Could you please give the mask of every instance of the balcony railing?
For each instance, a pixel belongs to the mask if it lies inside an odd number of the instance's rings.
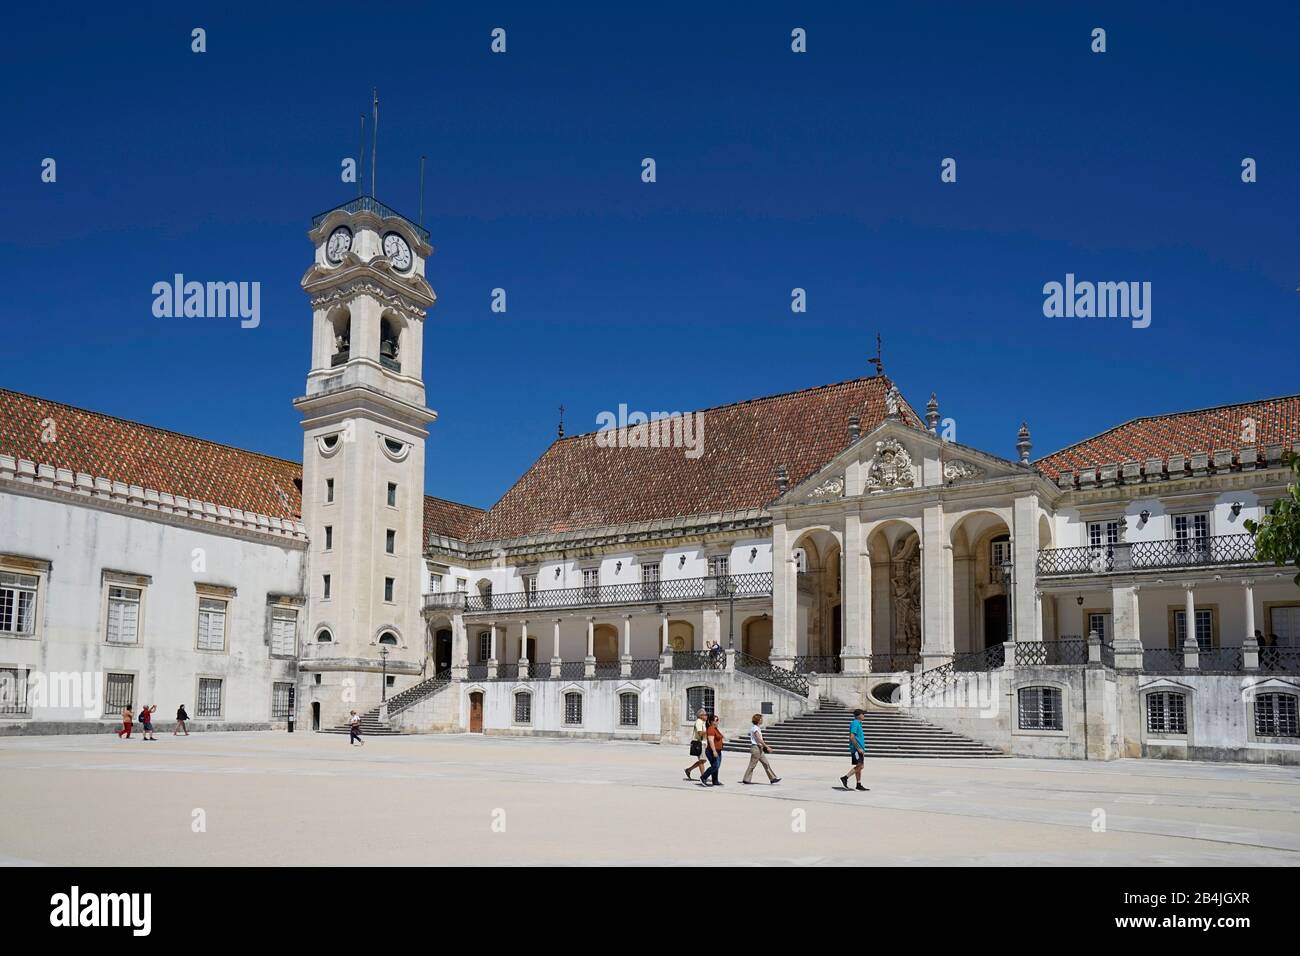
[[[1117,543],[1098,546],[1071,547],[1039,550],[1037,558],[1037,572],[1040,577],[1061,575],[1096,574],[1237,564],[1260,563],[1255,554],[1255,540],[1252,534],[1231,535]]]
[[[383,218],[394,217],[402,219],[422,238],[425,243],[429,243],[430,235],[428,230],[418,225],[373,197],[367,196],[359,196],[352,200],[312,217],[313,228],[319,225],[329,214],[338,210],[350,213],[365,211],[373,213]]]
[[[1017,666],[1033,666],[1082,665],[1088,663],[1088,647],[1086,639],[1075,637],[1063,637],[1057,640],[1040,642],[1016,642],[1014,646],[1015,652],[1014,661]]]
[[[633,583],[593,587],[562,588],[472,595],[467,598],[465,609],[471,613],[536,609],[552,609],[639,604],[672,603],[699,600],[720,600],[771,597],[773,577],[771,572],[728,576],[662,580],[657,582]]]
[[[454,592],[437,592],[424,595],[423,602],[424,609],[443,609],[464,610],[467,594],[459,590]]]

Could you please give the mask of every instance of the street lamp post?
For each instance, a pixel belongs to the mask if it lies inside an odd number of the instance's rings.
[[[383,678],[381,684],[381,703],[386,702],[386,689],[387,685],[386,676],[386,664],[388,651],[386,646],[381,646],[380,653],[382,664],[382,670]]]

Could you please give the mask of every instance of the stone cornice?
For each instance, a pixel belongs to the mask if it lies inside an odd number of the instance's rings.
[[[1146,478],[1142,476],[1125,478],[1117,474],[1105,483],[1095,483],[1066,489],[1057,503],[1058,507],[1083,507],[1093,504],[1149,498],[1200,494],[1213,495],[1227,491],[1275,488],[1279,492],[1284,490],[1290,478],[1290,469],[1281,466],[1247,470],[1226,470],[1216,473],[1210,472],[1200,475],[1182,475]]]
[[[0,491],[64,500],[143,519],[200,527],[209,532],[271,541],[303,549],[308,539],[303,523],[244,511],[108,479],[0,454]]]

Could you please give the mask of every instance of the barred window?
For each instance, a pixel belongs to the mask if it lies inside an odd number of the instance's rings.
[[[1185,695],[1177,692],[1153,692],[1147,695],[1147,732],[1185,735],[1187,732],[1185,710]]]
[[[714,713],[715,703],[715,693],[713,688],[706,686],[695,686],[687,689],[686,702],[686,718],[689,722],[694,720],[699,709],[703,708],[710,715]]]
[[[1282,737],[1300,737],[1300,724],[1298,720],[1297,695],[1282,693],[1268,693],[1257,696],[1255,700],[1255,728],[1257,736]]]
[[[0,668],[0,716],[19,716],[28,714],[27,688],[28,684],[27,670],[18,668]]]
[[[288,720],[290,713],[290,702],[293,684],[288,682],[274,682],[273,688],[271,720]]]
[[[105,715],[116,716],[125,708],[133,706],[134,696],[134,674],[107,673],[105,689]]]
[[[631,692],[625,692],[620,695],[619,726],[632,727],[637,726],[639,722],[639,695]]]
[[[519,692],[515,694],[514,722],[518,724],[529,724],[531,721],[531,694],[527,692]]]
[[[106,630],[106,638],[109,643],[136,644],[139,638],[139,615],[142,591],[137,588],[110,586],[109,591]]]
[[[569,725],[582,725],[582,696],[580,692],[572,691],[565,694],[564,724]]]
[[[37,576],[0,572],[0,633],[27,635],[34,634],[34,613],[38,581]]]
[[[1023,730],[1063,730],[1062,695],[1059,688],[1041,687],[1025,687],[1019,691],[1019,728]]]
[[[276,607],[272,610],[271,633],[271,654],[277,656],[294,656],[296,652],[296,633],[298,613],[296,609]]]
[[[200,602],[199,609],[197,647],[201,650],[221,651],[225,649],[225,630],[227,601],[219,599],[202,598]]]
[[[222,680],[215,678],[199,678],[198,700],[196,714],[200,717],[221,717],[222,693]]]

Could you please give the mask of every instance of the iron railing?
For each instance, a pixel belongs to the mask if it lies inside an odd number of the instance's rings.
[[[1242,671],[1244,662],[1243,651],[1240,646],[1221,646],[1210,648],[1204,648],[1198,651],[1197,669],[1202,672],[1209,673],[1237,673]]]
[[[467,596],[466,592],[460,591],[452,592],[436,592],[423,595],[423,606],[424,610],[435,609],[441,609],[464,610]]]
[[[927,697],[945,690],[950,685],[956,682],[959,674],[990,671],[1002,667],[1005,662],[1005,647],[1001,644],[996,644],[982,650],[956,656],[951,661],[925,671],[915,677],[911,686],[911,694],[914,699]]]
[[[617,661],[609,662],[601,662],[597,661],[594,666],[594,677],[597,679],[613,679],[621,676],[621,663]]]
[[[424,700],[448,686],[451,681],[451,671],[447,669],[439,672],[429,679],[413,686],[388,699],[387,704],[387,713],[389,718]]]
[[[534,609],[553,609],[650,603],[654,604],[717,599],[771,597],[773,576],[771,572],[726,576],[661,580],[657,582],[633,583],[592,587],[558,588],[474,595],[467,597],[467,612],[512,611]]]
[[[470,664],[467,668],[467,678],[473,680],[480,680],[487,679],[488,671],[488,666],[485,664]]]
[[[585,662],[581,661],[563,661],[560,667],[560,678],[566,680],[578,680],[585,678]]]
[[[875,654],[868,657],[870,671],[874,673],[881,673],[910,672],[921,659],[920,654]]]
[[[1101,662],[1106,668],[1115,669],[1115,652],[1113,644],[1103,642],[1100,646],[1100,654]]]
[[[1180,538],[1039,550],[1037,557],[1037,572],[1040,577],[1061,575],[1092,574],[1235,564],[1265,563],[1255,556],[1255,535],[1247,534]]]
[[[773,664],[769,661],[738,651],[735,654],[735,666],[736,670],[777,687],[807,698],[809,685],[807,678],[793,671]]]
[[[725,668],[725,652],[698,651],[673,651],[673,670],[721,670]]]
[[[805,674],[809,673],[826,674],[834,674],[842,672],[842,662],[840,657],[834,655],[824,656],[801,656],[793,658],[792,669],[795,673]]]
[[[631,661],[631,668],[630,677],[636,679],[657,679],[660,674],[660,659],[655,659],[635,660]]]
[[[1165,673],[1182,673],[1185,668],[1184,652],[1181,648],[1143,648],[1143,672],[1160,674]]]
[[[364,211],[374,213],[382,218],[393,217],[401,219],[419,235],[427,245],[430,240],[430,234],[428,230],[417,224],[371,196],[359,196],[347,202],[312,217],[312,224],[313,228],[317,227],[327,216],[336,211],[343,211],[349,213]]]
[[[1284,647],[1260,647],[1259,652],[1259,670],[1264,671],[1293,673],[1300,672],[1300,648]]]
[[[1088,663],[1088,646],[1086,640],[1076,637],[1063,637],[1055,641],[1035,642],[1014,642],[1015,664],[1019,666],[1039,666],[1082,665]]]

